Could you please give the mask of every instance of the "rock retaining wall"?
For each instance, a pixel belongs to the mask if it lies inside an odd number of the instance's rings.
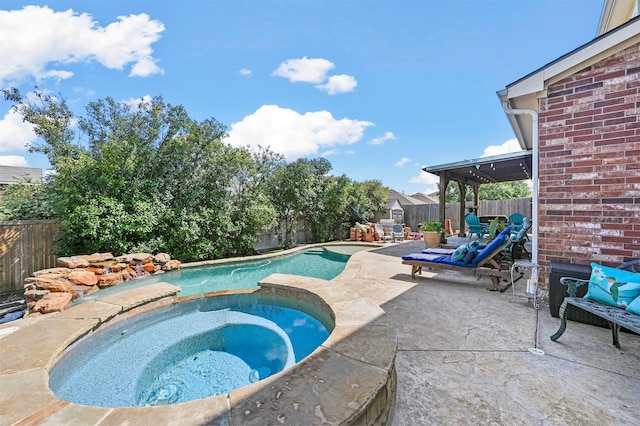
[[[154,255],[147,253],[136,253],[115,257],[110,253],[98,253],[90,255],[81,255],[69,257],[63,257],[56,259],[59,267],[36,271],[24,281],[24,295],[27,305],[27,316],[35,316],[64,310],[72,301],[79,297],[94,293],[101,288],[109,287],[134,278],[181,268],[181,263],[177,260],[173,260],[167,253],[161,253]]]

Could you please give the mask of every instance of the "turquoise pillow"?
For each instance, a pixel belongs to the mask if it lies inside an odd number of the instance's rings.
[[[475,240],[468,243],[462,245],[457,248],[451,256],[451,261],[463,261],[467,253],[471,250],[479,246],[479,240]]]
[[[467,244],[463,244],[457,248],[451,256],[451,260],[454,261],[462,261],[464,258],[469,249]]]
[[[640,315],[640,296],[638,296],[628,305],[626,310],[637,315]]]
[[[640,273],[635,273],[619,269],[602,266],[592,262],[592,270],[587,293],[583,298],[594,300],[612,306],[619,307],[626,309],[634,299],[640,296]]]

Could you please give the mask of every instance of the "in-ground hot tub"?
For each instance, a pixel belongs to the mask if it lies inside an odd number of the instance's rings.
[[[50,387],[58,398],[85,405],[108,407],[149,406],[174,404],[226,393],[266,378],[291,366],[308,355],[328,338],[334,323],[328,314],[308,304],[278,296],[253,293],[228,295],[190,300],[116,324],[74,346],[55,366],[50,373]]]
[[[3,414],[3,420],[9,423],[87,424],[155,424],[159,425],[244,424],[387,424],[393,411],[396,387],[395,360],[397,337],[394,324],[386,321],[384,311],[370,299],[359,295],[338,282],[292,275],[274,274],[262,280],[256,293],[279,296],[311,305],[333,319],[335,326],[327,339],[307,356],[290,367],[259,381],[227,393],[181,403],[151,406],[103,407],[69,402],[56,397],[49,387],[51,370],[73,349],[109,327],[128,322],[140,315],[174,305],[177,300],[178,287],[164,283],[157,283],[115,294],[70,308],[56,315],[44,316],[33,321],[17,320],[18,330],[3,337],[0,347],[0,389],[11,389],[3,395],[3,404],[13,408]],[[358,259],[346,273],[349,278],[364,265]],[[297,350],[295,337],[290,337],[295,354]]]

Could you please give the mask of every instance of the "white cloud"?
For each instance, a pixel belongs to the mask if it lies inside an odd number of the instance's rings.
[[[355,155],[356,153],[356,151],[354,150],[348,150],[344,152],[346,153],[345,154],[351,155]]]
[[[321,155],[321,157],[326,157],[334,155],[335,155],[339,152],[336,150],[330,150],[323,152]]]
[[[408,158],[404,157],[402,159],[395,163],[394,162],[394,166],[402,168],[403,167],[407,164],[411,162],[412,161]]]
[[[246,68],[243,68],[239,70],[239,73],[244,76],[250,76],[252,75],[252,71],[251,70]]]
[[[12,108],[0,121],[0,152],[4,152],[26,150],[26,146],[36,140],[37,136],[33,131],[33,126],[29,123],[23,122],[21,114],[16,113]]]
[[[148,94],[141,97],[135,98],[131,98],[124,100],[120,101],[120,103],[127,105],[133,109],[135,111],[137,111],[141,103],[142,104],[148,104],[152,102],[152,97]]]
[[[27,161],[25,157],[12,155],[7,155],[9,156],[0,156],[0,165],[5,166],[23,167],[27,167],[28,165]]]
[[[336,75],[329,77],[328,82],[324,84],[316,85],[315,87],[321,90],[325,91],[330,95],[349,92],[353,91],[357,85],[357,82],[353,76],[342,74],[344,75]]]
[[[286,78],[293,82],[322,83],[326,78],[327,72],[336,66],[331,61],[320,58],[307,58],[306,56],[300,59],[290,59],[281,63],[277,69],[273,71],[272,75]]]
[[[40,80],[47,78],[68,79],[74,74],[70,71],[63,69],[65,64],[96,61],[108,68],[120,70],[129,63],[132,67],[129,76],[143,77],[163,72],[152,56],[153,51],[151,45],[158,40],[165,28],[163,24],[143,13],[137,15],[119,16],[118,21],[102,27],[87,13],[79,14],[70,9],[62,12],[57,12],[46,6],[27,6],[20,10],[0,11],[0,40],[11,40],[11,43],[0,43],[0,83],[11,81],[20,81],[30,77]]]
[[[438,176],[421,170],[420,175],[410,178],[409,183],[423,184],[427,186],[423,192],[427,194],[433,192],[437,190],[437,185],[440,180]]]
[[[483,157],[494,156],[514,152],[518,152],[523,150],[516,138],[505,141],[502,145],[491,145],[485,148],[484,153],[480,156]]]
[[[289,161],[309,155],[316,155],[319,150],[339,145],[349,145],[360,141],[366,128],[374,124],[370,122],[355,120],[345,118],[337,120],[327,111],[310,112],[302,114],[290,109],[282,108],[276,105],[263,105],[254,113],[245,117],[242,121],[233,123],[226,142],[234,146],[247,146],[254,149],[259,146],[267,147],[276,152],[283,154]]]
[[[386,132],[383,136],[374,138],[367,142],[367,144],[372,145],[381,145],[385,143],[387,141],[396,139],[395,135],[391,132]]]

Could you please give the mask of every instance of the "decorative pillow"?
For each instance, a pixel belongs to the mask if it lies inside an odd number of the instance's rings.
[[[478,251],[478,249],[477,247],[468,251],[463,260],[465,264],[470,264],[476,256]]]
[[[454,261],[462,261],[467,253],[469,249],[467,244],[463,244],[457,248],[451,256],[451,260]]]
[[[640,296],[638,296],[627,306],[626,310],[633,313],[637,315],[640,315]]]
[[[479,244],[479,240],[475,240],[468,243],[462,245],[457,248],[451,256],[451,260],[454,261],[463,261],[463,260],[468,252],[472,249],[477,248]]]
[[[594,300],[612,306],[619,307],[626,309],[634,299],[640,296],[640,273],[635,273],[619,269],[602,266],[592,262],[592,270],[587,293],[583,298]]]

